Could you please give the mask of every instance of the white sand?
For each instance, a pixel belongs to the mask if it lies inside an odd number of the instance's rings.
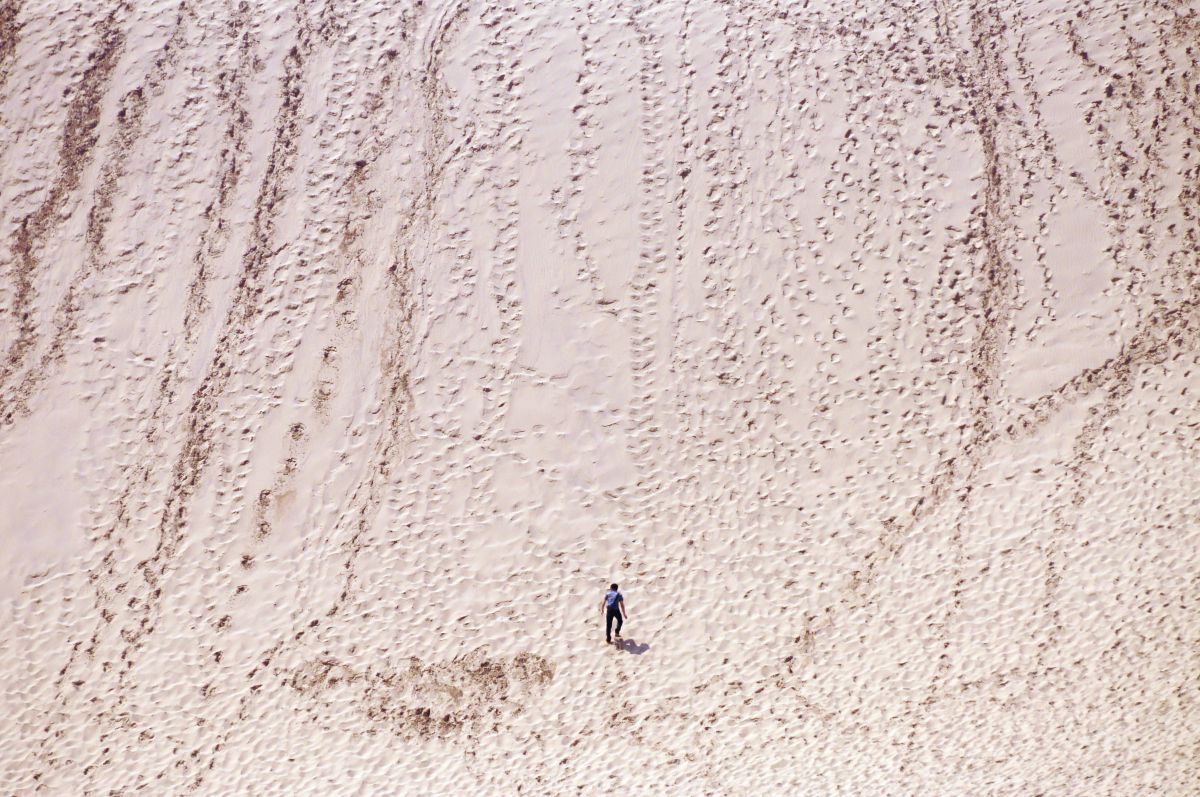
[[[734,3],[250,2],[0,0],[0,544],[0,792],[17,794],[392,795],[1193,795],[1200,792],[1200,402],[1200,8],[1139,3]],[[623,649],[604,646],[598,604],[609,581],[620,581],[630,612]]]

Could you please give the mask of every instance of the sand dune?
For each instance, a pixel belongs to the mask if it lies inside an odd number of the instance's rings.
[[[1192,795],[1200,791],[1200,618],[1200,9],[1193,3],[561,2],[0,2],[0,543],[1,791],[14,794],[911,795]],[[598,605],[615,579],[631,612],[621,647],[605,646]]]

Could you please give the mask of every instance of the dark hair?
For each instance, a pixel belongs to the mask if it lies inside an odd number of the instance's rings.
[[[610,585],[610,589],[615,591],[618,590],[618,586],[615,582]]]

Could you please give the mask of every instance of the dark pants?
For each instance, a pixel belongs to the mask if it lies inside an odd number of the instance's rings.
[[[614,619],[616,624],[615,629],[615,634],[620,635],[623,620],[619,608],[614,607],[607,609],[606,616],[606,640],[611,642]]]

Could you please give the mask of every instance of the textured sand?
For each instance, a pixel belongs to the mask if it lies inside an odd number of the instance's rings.
[[[0,0],[0,569],[0,791],[6,794],[301,795],[1196,795],[1200,789],[1200,8],[1195,2],[546,2],[131,2]],[[631,614],[621,650],[604,646],[598,604],[609,580],[620,581]]]

